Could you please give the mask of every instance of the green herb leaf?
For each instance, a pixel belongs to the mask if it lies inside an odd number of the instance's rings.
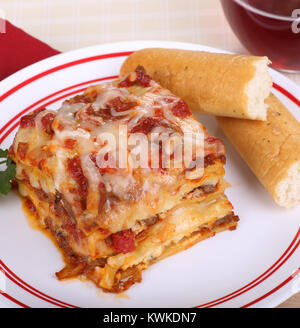
[[[7,158],[8,152],[8,150],[4,150],[0,149],[0,158]]]
[[[0,149],[0,158],[5,158],[7,159],[3,162],[6,164],[6,168],[4,171],[0,171],[0,193],[7,195],[11,189],[11,185],[10,181],[15,178],[16,172],[16,166],[13,162],[11,158],[7,157],[8,153],[8,150],[4,150]]]

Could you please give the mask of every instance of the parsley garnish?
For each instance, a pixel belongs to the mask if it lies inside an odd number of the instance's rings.
[[[16,165],[15,165],[10,157],[8,157],[8,150],[4,150],[0,149],[0,159],[0,164],[6,164],[6,168],[4,171],[0,171],[0,193],[7,195],[11,189],[11,183],[10,181],[15,177],[16,173]],[[1,160],[3,158],[5,160]]]

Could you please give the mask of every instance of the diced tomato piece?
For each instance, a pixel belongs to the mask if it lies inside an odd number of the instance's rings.
[[[73,149],[77,141],[74,139],[67,138],[69,139],[65,139],[64,142],[64,146],[69,149]]]
[[[190,110],[188,106],[185,101],[181,100],[178,101],[178,102],[174,104],[174,105],[171,109],[173,115],[178,117],[183,118],[190,116],[191,114]]]
[[[164,113],[162,108],[155,108],[155,112],[154,116],[157,117],[164,117]]]
[[[148,87],[150,86],[151,78],[149,75],[147,75],[143,66],[139,65],[135,70],[136,76],[135,80],[130,80],[130,75],[124,80],[120,82],[118,86],[121,87],[129,87],[135,85],[139,85],[144,87]]]
[[[67,166],[68,166],[68,170],[72,178],[76,181],[80,188],[80,193],[83,198],[86,198],[88,190],[88,181],[86,177],[84,176],[83,171],[81,166],[81,162],[79,157],[77,156],[71,159],[68,159]]]
[[[160,125],[161,119],[159,118],[155,118],[150,117],[146,118],[136,125],[131,131],[133,133],[142,133],[147,134],[155,127]]]
[[[135,240],[134,235],[131,229],[127,229],[119,232],[112,235],[112,248],[116,250],[118,252],[125,254],[129,252],[131,252],[135,250]]]
[[[137,74],[137,79],[138,83],[144,87],[146,87],[150,86],[151,77],[148,75],[147,75],[145,70],[143,66],[139,65],[136,69],[135,71]]]
[[[27,128],[34,127],[35,125],[35,116],[33,115],[26,115],[22,117],[20,121],[20,127],[23,128]]]
[[[26,115],[22,117],[21,116],[20,123],[20,127],[23,128],[30,128],[35,127],[35,119],[37,115],[38,114],[46,109],[46,108],[43,107],[35,111],[30,114]]]
[[[52,123],[55,117],[56,116],[52,113],[48,113],[42,117],[41,122],[44,129],[48,134],[52,134],[54,132],[52,128]]]
[[[89,97],[83,94],[79,95],[77,95],[74,97],[68,100],[65,101],[71,104],[79,103],[83,103],[87,104],[92,102],[91,101]]]
[[[137,102],[133,101],[127,101],[123,100],[119,97],[117,97],[113,99],[107,104],[109,108],[113,108],[114,109],[118,112],[121,112],[129,110],[137,106]]]

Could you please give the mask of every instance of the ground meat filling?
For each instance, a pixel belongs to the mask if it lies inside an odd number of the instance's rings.
[[[184,197],[183,199],[190,199],[197,198],[201,196],[206,195],[213,193],[217,190],[218,184],[213,185],[211,184],[206,184],[208,185],[203,185],[195,188],[185,196]]]
[[[228,215],[215,221],[213,224],[212,228],[221,227],[219,226],[224,226],[232,222],[237,222],[239,221],[239,217],[232,212]]]
[[[205,186],[201,186],[197,189],[204,190],[202,191],[206,194],[214,193],[216,189],[216,185],[203,185]]]
[[[216,160],[220,159],[219,160],[223,163],[221,164],[226,164],[226,156],[224,155],[219,156],[221,157],[217,157],[211,154],[206,156],[205,155],[204,162],[204,168],[208,167],[209,166],[214,164]]]
[[[158,215],[155,215],[141,221],[144,222],[147,226],[148,227],[149,227],[153,225],[157,222],[159,218],[158,219]]]

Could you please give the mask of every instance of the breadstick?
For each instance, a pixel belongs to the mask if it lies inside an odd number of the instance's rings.
[[[219,124],[228,138],[235,147],[259,180],[265,187],[279,205],[288,208],[293,207],[300,203],[300,124],[275,96],[271,94],[266,102],[269,106],[268,110],[267,121],[264,122],[220,117],[216,118]]]
[[[142,65],[150,76],[164,87],[170,90],[175,94],[184,99],[188,104],[191,110],[198,113],[212,114],[218,116],[222,116],[260,120],[266,120],[266,105],[264,101],[269,95],[272,84],[271,78],[268,72],[267,68],[269,61],[267,57],[261,57],[212,53],[197,51],[170,49],[151,48],[138,51],[129,56],[123,64],[121,68],[120,75],[122,76],[134,70],[137,65]]]

